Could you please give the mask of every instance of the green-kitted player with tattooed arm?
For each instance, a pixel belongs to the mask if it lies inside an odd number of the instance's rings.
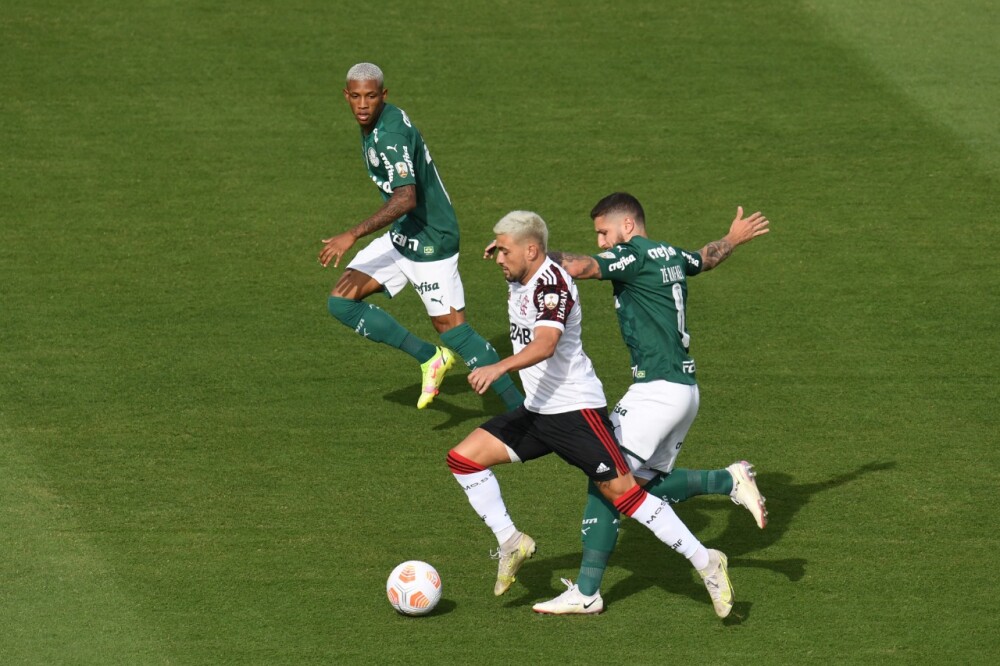
[[[723,494],[750,511],[760,529],[765,527],[767,515],[764,499],[757,489],[752,465],[742,460],[717,471],[674,469],[685,435],[696,417],[699,401],[694,359],[689,355],[690,337],[686,324],[687,278],[715,267],[730,255],[735,247],[768,232],[768,221],[759,211],[745,218],[740,207],[727,235],[694,253],[647,238],[644,212],[638,200],[626,193],[613,193],[597,203],[591,213],[601,253],[593,256],[554,252],[549,255],[575,279],[611,280],[620,330],[630,352],[634,382],[610,415],[617,437],[635,477],[648,493],[674,503],[702,494]],[[533,606],[536,612],[559,614],[600,612],[604,605],[598,589],[618,535],[618,513],[591,484],[583,521],[583,556],[577,584],[566,582],[569,589],[557,598]],[[729,609],[716,607],[722,616]]]
[[[325,268],[332,261],[335,267],[358,239],[388,226],[390,230],[373,240],[352,259],[328,297],[328,311],[336,319],[367,339],[393,346],[409,354],[422,365],[422,390],[416,406],[422,410],[433,400],[448,369],[454,364],[452,350],[457,352],[471,369],[500,361],[494,348],[466,322],[464,292],[458,269],[459,230],[454,208],[423,139],[404,111],[386,102],[387,93],[381,69],[372,63],[358,63],[348,71],[344,95],[360,128],[363,157],[370,177],[382,195],[383,205],[375,214],[345,232],[326,239],[318,259]],[[413,335],[383,310],[362,300],[380,290],[393,297],[409,282],[418,293],[444,346],[440,348]],[[523,403],[523,396],[506,373],[491,385],[510,410]]]

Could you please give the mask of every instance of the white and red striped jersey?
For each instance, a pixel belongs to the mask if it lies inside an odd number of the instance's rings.
[[[581,338],[582,313],[577,288],[572,279],[560,266],[547,258],[525,286],[518,282],[510,282],[508,308],[510,323],[510,337],[515,354],[524,348],[533,338],[536,326],[552,326],[560,329],[562,333],[553,356],[519,372],[526,396],[524,406],[530,411],[542,414],[555,414],[582,409],[604,407],[606,402],[602,384],[595,372],[591,360],[583,350]]]

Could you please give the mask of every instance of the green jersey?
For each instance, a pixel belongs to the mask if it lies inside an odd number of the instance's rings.
[[[391,104],[385,104],[372,132],[366,136],[362,130],[362,148],[369,175],[382,194],[383,201],[388,200],[396,187],[414,185],[416,189],[416,208],[392,223],[389,231],[392,244],[407,258],[414,261],[436,261],[455,255],[459,250],[459,233],[457,219],[449,197],[420,133],[412,124],[405,112]]]
[[[686,327],[685,307],[687,295],[686,277],[701,272],[702,260],[700,254],[688,252],[668,244],[656,242],[636,235],[627,242],[593,256],[600,268],[601,279],[612,281],[617,316],[624,341],[630,352],[634,382],[661,380],[690,385],[696,384],[694,359],[689,355],[690,337]]]

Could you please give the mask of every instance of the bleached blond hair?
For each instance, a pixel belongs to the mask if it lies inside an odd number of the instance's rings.
[[[495,235],[506,234],[518,241],[529,239],[539,243],[543,252],[547,248],[548,231],[546,223],[537,213],[521,210],[510,211],[493,226],[493,231]]]
[[[382,71],[377,65],[367,62],[363,62],[354,65],[348,70],[346,80],[348,83],[352,81],[376,81],[381,88],[384,83],[384,76]]]

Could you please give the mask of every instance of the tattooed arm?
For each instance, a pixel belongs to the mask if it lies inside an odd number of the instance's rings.
[[[566,252],[550,251],[547,256],[553,261],[559,264],[575,279],[597,279],[601,278],[601,273],[600,268],[597,262],[592,256],[576,254]]]
[[[698,251],[702,258],[702,271],[707,271],[712,269],[730,256],[736,246],[748,242],[754,238],[769,232],[769,221],[759,211],[754,213],[747,218],[742,218],[743,210],[740,206],[732,223],[729,233],[722,239],[709,243]]]
[[[416,207],[416,192],[414,184],[395,188],[390,198],[380,207],[376,213],[349,230],[330,238],[323,239],[324,246],[319,256],[320,263],[325,267],[332,259],[336,268],[341,258],[354,243],[358,239],[386,227]]]

